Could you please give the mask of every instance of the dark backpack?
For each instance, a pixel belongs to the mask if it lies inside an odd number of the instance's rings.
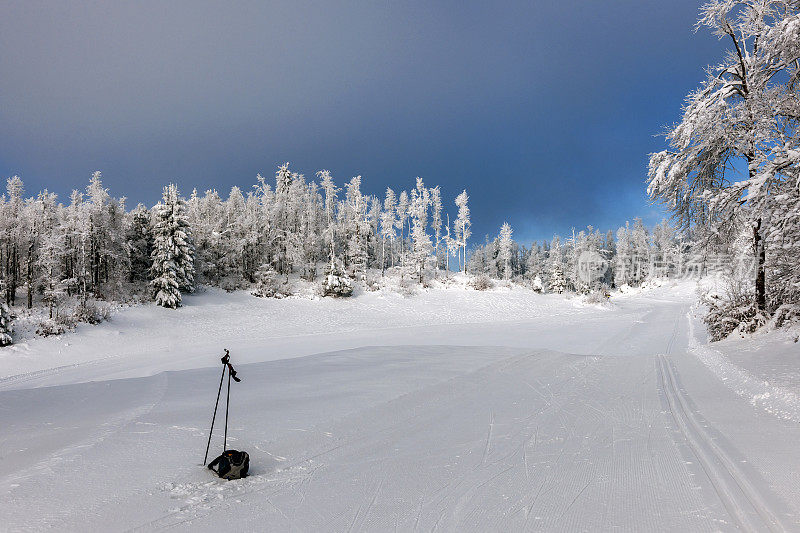
[[[208,464],[208,468],[215,472],[221,478],[228,480],[243,478],[248,475],[249,465],[249,456],[246,452],[234,450],[226,450],[223,454],[216,458]]]

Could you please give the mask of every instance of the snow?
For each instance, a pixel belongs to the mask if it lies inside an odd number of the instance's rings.
[[[195,531],[229,529],[253,531],[430,530],[669,530],[673,531],[800,530],[800,457],[796,452],[800,426],[753,400],[719,370],[721,361],[762,382],[776,369],[791,373],[792,339],[781,334],[707,345],[692,307],[696,291],[691,284],[670,284],[613,296],[611,306],[586,305],[579,299],[506,288],[484,291],[434,288],[406,298],[387,292],[367,292],[350,299],[265,299],[211,290],[187,297],[180,311],[144,306],[121,310],[106,323],[57,338],[31,339],[21,346],[0,349],[0,446],[5,460],[0,479],[0,505],[7,530],[111,531],[177,529]],[[250,453],[252,477],[230,483],[215,478],[201,466],[224,346],[244,381],[232,387],[229,444]],[[796,377],[785,376],[767,385],[798,393]],[[212,442],[212,451],[221,448],[221,432]]]

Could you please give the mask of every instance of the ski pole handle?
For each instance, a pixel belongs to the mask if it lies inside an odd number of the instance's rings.
[[[225,349],[225,355],[221,359],[222,363],[227,366],[231,378],[236,382],[241,382],[241,379],[237,377],[237,373],[230,362],[230,354],[228,349]]]

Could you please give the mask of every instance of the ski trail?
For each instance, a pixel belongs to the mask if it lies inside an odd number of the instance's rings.
[[[494,412],[491,412],[490,415],[486,441],[481,462],[481,465],[485,465],[490,449],[492,436],[493,432],[494,422]]]
[[[765,500],[753,487],[747,478],[719,445],[710,437],[689,406],[684,393],[679,387],[675,371],[665,355],[658,355],[657,360],[660,384],[668,402],[671,414],[730,516],[735,520],[740,528],[746,531],[783,531],[788,529],[771,510]]]

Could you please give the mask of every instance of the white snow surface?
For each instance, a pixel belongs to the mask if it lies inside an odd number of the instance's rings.
[[[171,528],[192,531],[372,531],[400,530],[491,531],[528,530],[739,531],[800,530],[800,426],[791,405],[800,390],[797,345],[787,333],[707,345],[692,305],[696,294],[690,284],[672,284],[615,296],[608,308],[557,295],[539,295],[523,289],[421,291],[408,299],[388,293],[364,293],[350,300],[259,299],[246,294],[209,291],[187,297],[179,311],[143,306],[121,310],[109,322],[57,338],[35,339],[0,350],[0,510],[0,531],[147,531]],[[222,349],[227,347],[243,381],[232,386],[228,446],[250,452],[251,477],[229,482],[216,478],[201,465],[220,375]],[[211,455],[221,452],[221,420],[217,419]]]

